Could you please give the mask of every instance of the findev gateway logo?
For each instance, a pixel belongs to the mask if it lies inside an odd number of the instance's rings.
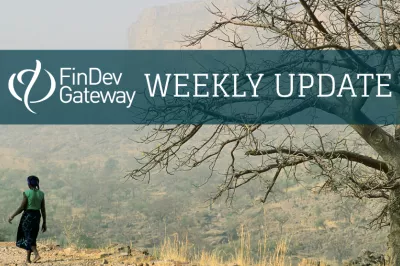
[[[109,103],[126,104],[126,109],[131,107],[136,94],[136,90],[118,90],[118,86],[120,85],[123,73],[112,73],[104,72],[98,68],[89,68],[87,72],[75,72],[75,68],[71,67],[64,67],[60,69],[59,85],[61,86],[59,92],[60,102],[64,104],[72,103],[75,104],[88,104]],[[37,59],[35,69],[27,69],[23,70],[18,73],[13,73],[10,78],[8,84],[9,90],[12,96],[19,101],[23,102],[28,111],[34,114],[38,114],[31,108],[31,104],[41,103],[49,99],[55,93],[57,85],[54,75],[46,69],[44,69],[50,81],[50,87],[46,94],[42,99],[36,100],[31,100],[30,95],[33,88],[37,81],[42,69],[42,63]],[[24,94],[20,96],[15,87],[16,79],[20,85],[26,86]],[[32,76],[29,82],[24,81],[24,75],[31,72]],[[100,85],[104,86],[100,89],[91,87]],[[104,89],[111,86],[115,87],[111,90]]]
[[[10,91],[13,97],[20,101],[24,103],[25,107],[32,113],[37,114],[31,109],[30,104],[39,103],[44,101],[48,99],[52,96],[55,91],[56,87],[56,82],[54,77],[49,71],[45,69],[45,70],[49,77],[51,82],[50,89],[46,96],[40,100],[32,101],[29,100],[29,96],[33,87],[37,80],[41,71],[41,62],[38,60],[36,60],[36,67],[34,70],[28,69],[22,71],[17,74],[16,73],[12,74],[9,80],[8,85]],[[32,77],[26,88],[23,98],[18,95],[15,89],[14,82],[15,84],[15,78],[17,77],[18,82],[23,85],[25,85],[23,80],[23,76],[27,73],[33,73]]]

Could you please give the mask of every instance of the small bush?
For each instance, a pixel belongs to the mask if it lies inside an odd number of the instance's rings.
[[[317,229],[322,228],[326,229],[325,220],[321,218],[319,220],[318,218],[315,222],[315,226]]]

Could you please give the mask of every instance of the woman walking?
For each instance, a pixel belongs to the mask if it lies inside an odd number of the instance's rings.
[[[40,224],[41,215],[43,219],[42,232],[44,232],[47,230],[46,221],[46,213],[45,206],[44,193],[40,190],[39,183],[39,178],[35,176],[29,176],[27,179],[29,189],[23,192],[23,199],[21,204],[14,214],[9,217],[9,223],[18,215],[23,212],[18,229],[16,245],[21,248],[25,249],[27,251],[27,255],[26,262],[31,264],[31,253],[33,252],[35,256],[32,262],[34,263],[40,260],[40,256],[37,249],[36,240],[38,235]]]

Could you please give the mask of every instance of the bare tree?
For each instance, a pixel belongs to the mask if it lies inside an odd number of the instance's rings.
[[[352,224],[352,219],[353,213],[355,213],[357,207],[356,204],[351,201],[347,200],[346,200],[339,205],[335,212],[338,217],[342,217],[345,218],[345,219],[348,224]]]
[[[180,170],[187,170],[206,165],[209,169],[209,178],[222,172],[225,178],[212,198],[216,199],[224,195],[231,200],[237,189],[257,180],[266,188],[261,200],[266,203],[278,179],[284,176],[302,182],[300,172],[310,172],[320,181],[315,188],[361,199],[365,198],[380,201],[383,207],[372,220],[372,224],[378,226],[390,226],[388,246],[392,265],[400,265],[400,125],[382,127],[372,123],[361,109],[369,98],[355,98],[350,100],[344,99],[333,104],[322,100],[304,100],[298,106],[280,110],[279,114],[263,117],[248,125],[224,125],[206,126],[201,124],[193,125],[158,126],[143,139],[143,143],[155,145],[139,161],[142,165],[131,172],[129,176],[136,179],[149,178],[152,173],[161,169],[169,173]],[[236,14],[227,14],[214,5],[208,9],[216,16],[215,22],[208,28],[186,37],[189,46],[200,45],[205,38],[216,38],[244,51],[250,41],[240,34],[245,31],[254,31],[259,47],[268,47],[275,45],[287,50],[336,50],[342,59],[334,62],[324,59],[318,60],[321,70],[333,65],[348,71],[356,69],[375,73],[386,71],[392,73],[395,79],[391,81],[390,87],[399,102],[400,89],[398,77],[400,66],[396,66],[391,55],[383,53],[377,66],[369,64],[351,51],[358,49],[381,50],[387,51],[400,49],[400,2],[396,0],[303,0],[296,1],[276,0],[252,1],[245,6],[238,8]],[[278,118],[287,117],[311,107],[319,109],[341,118],[349,123],[349,127],[335,128],[323,126],[295,127],[264,124]],[[353,116],[361,116],[367,124],[351,124]],[[216,108],[213,112],[199,111],[210,117],[221,117]],[[399,125],[400,111],[396,120]],[[367,88],[372,91],[373,84]],[[299,62],[292,62],[292,67]]]

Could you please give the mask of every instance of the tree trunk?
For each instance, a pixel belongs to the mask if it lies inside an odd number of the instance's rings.
[[[390,260],[389,265],[396,266],[400,266],[400,189],[398,188],[392,191],[390,197],[389,213],[390,217],[390,228],[388,240],[388,249]]]

